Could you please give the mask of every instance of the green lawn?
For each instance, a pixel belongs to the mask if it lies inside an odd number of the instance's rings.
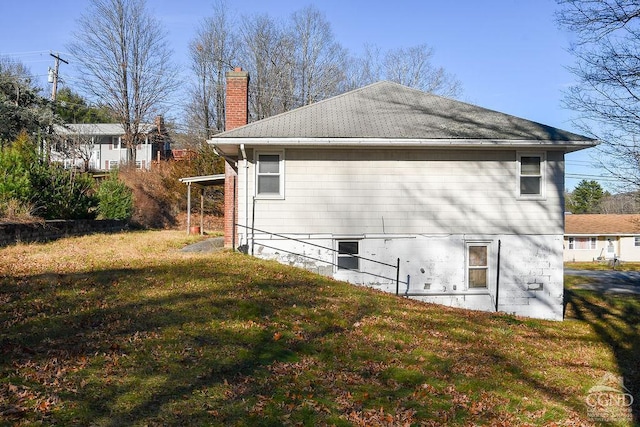
[[[201,425],[240,426],[301,425],[375,426],[420,425],[590,425],[596,422],[587,402],[589,390],[609,374],[622,377],[635,397],[635,421],[639,421],[640,299],[603,296],[572,288],[568,277],[566,321],[562,322],[539,321],[500,314],[469,311],[425,304],[320,277],[307,272],[229,252],[206,254],[181,253],[178,249],[200,237],[186,237],[183,232],[157,231],[70,238],[46,244],[18,245],[0,249],[0,423],[7,425],[84,425],[107,426]],[[633,425],[626,414],[618,414],[617,425]]]

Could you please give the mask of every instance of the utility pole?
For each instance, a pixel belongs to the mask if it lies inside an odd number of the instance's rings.
[[[62,59],[59,55],[59,53],[55,54],[51,53],[49,54],[56,59],[55,63],[54,70],[49,69],[49,77],[48,79],[50,83],[53,83],[52,91],[51,100],[55,102],[57,93],[57,89],[58,77],[60,61],[64,62],[65,64],[69,64],[67,60]]]

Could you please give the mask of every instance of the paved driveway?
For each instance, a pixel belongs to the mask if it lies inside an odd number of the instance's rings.
[[[580,270],[564,269],[565,275],[574,275],[592,278],[596,278],[598,282],[592,283],[578,284],[577,287],[595,291],[602,293],[629,294],[633,294],[640,295],[640,272],[636,271],[622,271],[612,270],[602,271]]]

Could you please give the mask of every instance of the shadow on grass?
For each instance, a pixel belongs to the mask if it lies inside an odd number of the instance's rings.
[[[269,373],[264,367],[275,362],[293,361],[315,350],[307,344],[335,332],[371,312],[365,297],[347,310],[322,310],[334,296],[331,288],[314,277],[306,283],[305,275],[289,277],[271,270],[263,274],[260,265],[248,273],[235,272],[233,265],[212,265],[211,260],[188,260],[153,269],[112,269],[83,274],[47,274],[23,277],[0,277],[1,323],[6,327],[0,340],[0,388],[0,412],[14,420],[118,426],[145,423],[172,424],[177,420],[187,420],[194,425],[215,422],[234,424],[246,417],[257,398],[251,390],[253,386],[237,384],[238,378],[263,377]],[[306,324],[301,337],[294,335],[297,320]],[[233,397],[240,396],[235,404],[224,403]]]
[[[619,295],[575,289],[565,289],[565,310],[570,316],[590,325],[601,341],[607,344],[612,351],[621,374],[626,388],[633,395],[632,411],[633,425],[640,425],[640,297],[629,295]]]

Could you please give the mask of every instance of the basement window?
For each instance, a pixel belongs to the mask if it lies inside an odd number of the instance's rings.
[[[517,158],[518,170],[518,196],[522,199],[540,199],[544,197],[545,169],[545,159],[543,154],[539,153],[519,153]]]
[[[487,288],[489,279],[489,243],[467,243],[467,285],[469,289],[480,288]]]
[[[257,153],[257,165],[256,169],[257,173],[256,179],[257,183],[256,188],[256,195],[269,198],[282,198],[284,195],[283,188],[284,174],[283,175],[284,166],[283,153]]]
[[[359,260],[358,256],[359,252],[359,241],[338,241],[337,244],[338,247],[337,262],[338,269],[359,270]]]

